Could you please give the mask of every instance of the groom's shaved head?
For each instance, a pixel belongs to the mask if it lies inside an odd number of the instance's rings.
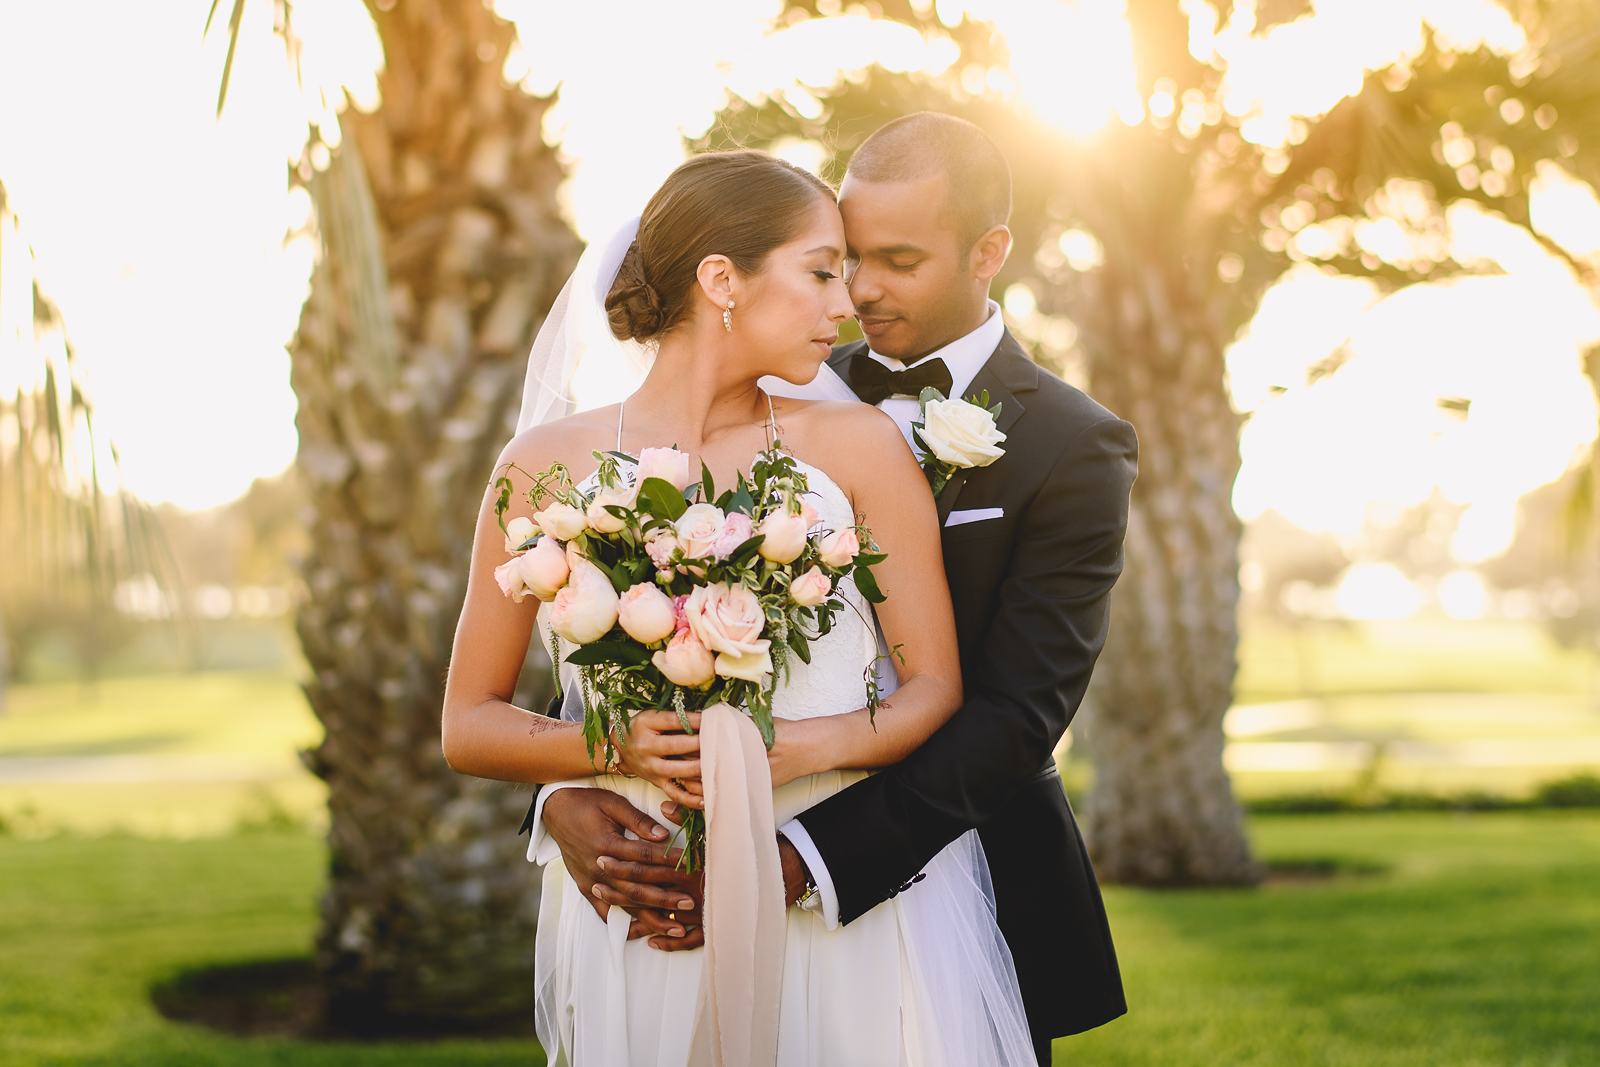
[[[941,174],[947,178],[947,206],[963,248],[969,247],[983,232],[1008,221],[1011,209],[1011,173],[1004,156],[981,128],[963,119],[936,112],[918,112],[893,120],[870,135],[851,157],[846,174],[862,180],[876,182],[906,182]]]

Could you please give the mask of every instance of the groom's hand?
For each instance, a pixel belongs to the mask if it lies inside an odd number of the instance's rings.
[[[628,939],[653,935],[651,944],[659,948],[691,947],[704,941],[699,930],[699,877],[675,870],[680,851],[666,849],[667,830],[619,795],[604,789],[571,787],[548,796],[543,811],[544,826],[560,848],[567,871],[603,921],[609,906],[620,906],[634,917]],[[623,831],[631,831],[642,840],[629,840]]]

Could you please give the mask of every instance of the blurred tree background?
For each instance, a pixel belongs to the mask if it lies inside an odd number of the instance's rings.
[[[1313,11],[1309,2],[1218,3],[1133,0],[1128,5],[1141,116],[1107,125],[1089,146],[983,90],[1006,55],[981,22],[950,17],[959,6],[902,1],[866,4],[872,13],[955,39],[962,58],[938,78],[871,70],[798,106],[788,97],[736,103],[704,145],[771,144],[799,135],[826,146],[831,178],[840,178],[853,148],[883,121],[926,108],[959,114],[985,128],[1013,163],[1015,250],[996,287],[1024,286],[1039,310],[1071,323],[1071,350],[1036,336],[1037,356],[1135,424],[1142,444],[1123,575],[1114,593],[1114,631],[1096,670],[1084,726],[1096,774],[1083,814],[1097,870],[1110,879],[1148,884],[1247,884],[1261,877],[1223,763],[1223,718],[1233,701],[1237,665],[1240,525],[1230,499],[1239,467],[1239,426],[1227,387],[1224,352],[1254,315],[1264,292],[1301,264],[1367,277],[1391,288],[1485,266],[1450,259],[1448,208],[1466,200],[1523,227],[1593,287],[1595,269],[1531,226],[1528,191],[1540,168],[1556,163],[1591,185],[1600,177],[1600,156],[1592,152],[1600,116],[1600,5],[1582,0],[1515,5],[1531,48],[1514,55],[1452,48],[1427,28],[1421,50],[1368,72],[1358,89],[1321,115],[1288,117],[1279,129],[1263,128],[1264,105],[1230,96],[1229,63],[1216,47],[1218,31],[1261,34]],[[1389,257],[1361,244],[1361,228],[1381,220],[1407,237]],[[795,3],[790,17],[815,18],[836,4]]]
[[[1362,78],[1325,104],[1305,105],[1289,72],[1260,99],[1236,83],[1232,58],[1318,9],[1298,1],[1127,0],[1132,80],[1096,101],[1039,100],[1051,118],[1015,99],[1013,48],[975,2],[774,3],[776,27],[794,32],[838,18],[893,23],[957,57],[936,72],[874,62],[773,92],[723,92],[714,123],[687,136],[688,150],[740,145],[814,149],[835,181],[858,143],[885,120],[928,107],[968,117],[989,131],[1014,166],[1016,248],[995,292],[1035,357],[1134,422],[1143,444],[1124,574],[1116,589],[1113,634],[1073,733],[1094,766],[1083,818],[1103,880],[1138,885],[1254,885],[1262,877],[1225,759],[1224,715],[1237,703],[1242,606],[1290,634],[1255,677],[1253,697],[1379,684],[1333,676],[1373,657],[1346,639],[1355,626],[1322,603],[1341,576],[1377,558],[1429,584],[1449,578],[1448,534],[1461,506],[1431,498],[1368,536],[1366,555],[1269,510],[1245,531],[1233,501],[1245,415],[1231,396],[1227,358],[1275,285],[1296,271],[1365,278],[1382,292],[1503,267],[1455,250],[1462,206],[1517,226],[1593,293],[1597,258],[1562,245],[1534,217],[1531,190],[1551,169],[1600,188],[1600,0],[1508,0],[1524,41],[1515,47],[1445,40],[1424,20],[1416,46],[1373,56]],[[326,788],[328,856],[315,959],[333,1021],[352,1028],[410,1020],[468,1026],[524,1012],[538,894],[515,829],[527,793],[453,774],[440,758],[437,718],[482,478],[512,428],[528,344],[580,248],[562,186],[571,170],[549,95],[514,80],[515,51],[566,26],[555,8],[513,21],[506,3],[371,0],[362,5],[382,52],[374,91],[326,95],[286,174],[310,205],[314,268],[289,353],[299,441],[295,465],[222,508],[198,513],[97,490],[89,402],[76,380],[60,314],[30,280],[25,306],[14,296],[20,241],[0,193],[0,322],[37,369],[0,394],[0,537],[20,553],[0,573],[0,619],[13,677],[36,659],[33,636],[76,642],[86,664],[113,648],[134,619],[166,619],[186,603],[218,616],[292,614],[305,700],[326,735],[300,757]],[[1481,569],[1567,647],[1600,653],[1594,461],[1526,497],[1512,547]],[[224,115],[245,13],[265,7],[292,63],[317,45],[305,5],[215,0],[210,31],[229,40],[218,108]],[[1294,393],[1340,372],[1342,348],[1277,388]],[[1057,118],[1109,100],[1113,118],[1079,130]],[[534,652],[518,702],[537,707],[545,682]],[[627,108],[607,118],[612,139],[633,133]],[[1090,59],[1060,39],[1061,63]]]

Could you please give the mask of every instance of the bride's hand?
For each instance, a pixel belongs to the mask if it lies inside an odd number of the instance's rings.
[[[642,711],[633,716],[628,734],[617,747],[617,766],[621,773],[647,780],[662,790],[670,799],[687,807],[704,808],[704,796],[701,782],[700,743],[698,733],[684,733],[677,711]],[[687,719],[696,732],[700,727],[700,712],[688,712]]]
[[[822,719],[790,720],[774,717],[774,743],[768,751],[769,768],[774,789],[800,778],[829,768],[819,764],[818,753],[820,749],[818,734]]]

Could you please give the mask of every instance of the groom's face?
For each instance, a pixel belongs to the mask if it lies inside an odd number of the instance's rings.
[[[965,249],[950,201],[947,176],[938,173],[921,179],[886,182],[867,181],[847,173],[840,190],[839,207],[843,217],[847,247],[850,294],[863,331],[874,352],[910,362],[971,331],[974,310],[983,308],[989,284],[974,271],[970,247]]]

